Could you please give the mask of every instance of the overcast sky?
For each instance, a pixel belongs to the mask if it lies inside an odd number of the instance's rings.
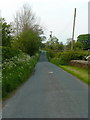
[[[77,8],[76,24],[75,31],[75,39],[77,39],[78,35],[81,34],[87,34],[88,32],[88,0],[0,0],[0,4],[1,16],[5,18],[7,20],[5,21],[11,22],[13,19],[14,14],[15,16],[16,11],[20,9],[23,5],[24,3],[28,3],[31,6],[32,10],[38,18],[38,20],[40,23],[45,29],[45,34],[49,39],[50,31],[53,31],[53,35],[57,37],[58,39],[64,43],[66,43],[67,38],[71,38],[72,36],[73,19],[74,13],[74,8]]]

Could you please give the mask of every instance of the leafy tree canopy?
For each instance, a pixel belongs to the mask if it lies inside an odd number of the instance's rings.
[[[90,34],[81,34],[83,35],[79,35],[77,41],[78,42],[82,43],[83,49],[90,49]]]
[[[9,23],[8,25],[4,18],[0,18],[0,21],[2,33],[2,46],[10,46],[11,38],[12,38],[11,35],[12,31],[11,26]]]
[[[29,29],[29,30],[22,32],[17,40],[14,40],[12,46],[13,44],[13,47],[20,49],[24,52],[25,52],[31,55],[31,56],[35,54],[35,52],[37,52],[41,43],[41,39],[39,35],[37,34],[39,33],[32,30]]]

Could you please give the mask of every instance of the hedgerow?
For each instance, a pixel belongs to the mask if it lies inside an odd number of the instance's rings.
[[[53,57],[50,56],[52,56],[52,52],[51,51],[49,52],[48,50],[48,55],[49,61],[57,65],[61,64],[59,65],[65,65],[70,64],[68,63],[72,60],[85,60],[85,57],[89,55],[90,53],[90,52],[86,51],[67,51],[55,53],[53,51]],[[55,55],[54,56],[54,54],[55,54]]]
[[[24,53],[22,53],[17,56],[15,56],[9,59],[9,61],[4,61],[2,68],[2,96],[3,98],[7,96],[8,96],[8,94],[12,92],[14,90],[22,83],[27,80],[30,75],[32,72],[35,66],[35,65],[37,62],[39,55],[40,54],[36,54],[36,56],[34,56],[30,57],[30,56]]]
[[[9,60],[11,58],[15,56],[17,56],[22,52],[20,50],[8,47],[4,47],[6,46],[2,47],[3,48],[0,47],[1,50],[2,48],[2,62],[6,61],[4,60]]]

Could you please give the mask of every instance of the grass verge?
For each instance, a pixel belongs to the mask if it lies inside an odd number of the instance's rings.
[[[81,68],[73,66],[65,65],[60,65],[58,66],[71,74],[75,76],[84,82],[90,85],[90,81],[88,81],[88,70],[86,69]]]

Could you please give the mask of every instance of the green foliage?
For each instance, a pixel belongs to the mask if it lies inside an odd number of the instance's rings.
[[[81,42],[77,41],[76,43],[75,41],[74,48],[72,49],[77,50],[82,50],[83,48],[83,46]]]
[[[84,60],[86,55],[87,57],[90,53],[90,52],[86,51],[67,51],[63,52],[55,53],[53,51],[53,58],[52,56],[52,52],[49,52],[48,57],[49,55],[48,59],[49,57],[49,61],[57,65],[60,64],[61,65],[65,65],[69,64],[70,60]]]
[[[48,49],[47,54],[47,56],[49,60],[55,57],[56,55],[54,51]]]
[[[11,25],[6,23],[6,21],[2,18],[0,19],[0,23],[2,26],[2,46],[10,46],[12,44],[10,43],[12,38],[11,35],[12,32]]]
[[[21,33],[18,39],[13,41],[12,46],[23,51],[24,52],[25,52],[31,55],[31,56],[35,54],[39,49],[40,44],[41,42],[41,38],[39,36],[38,32],[36,32],[32,30],[28,30],[26,31]]]
[[[1,47],[3,48],[0,47],[1,50],[2,48],[2,62],[6,61],[5,60],[9,61],[9,59],[15,56],[18,56],[21,52],[21,51],[13,48],[7,47]]]
[[[55,57],[55,58],[50,59],[50,62],[56,65],[60,65],[61,63],[60,59]]]
[[[59,57],[64,53],[62,52],[57,52],[56,55],[57,58],[61,58]]]
[[[90,81],[88,79],[88,70],[86,69],[73,66],[65,65],[61,65],[58,67],[60,67],[71,74],[75,76],[84,82],[90,85]]]
[[[60,58],[60,64],[64,65],[62,64],[68,64],[70,60],[80,60],[84,58],[84,54],[81,53],[81,55],[79,52],[73,51],[69,51],[67,52],[63,52],[63,53]]]
[[[64,50],[64,46],[62,42],[60,42],[57,48],[59,49],[57,50],[62,50],[60,51]]]
[[[82,43],[83,49],[90,49],[90,34],[85,34],[83,35],[79,35],[77,41]]]
[[[3,98],[5,97],[14,90],[22,83],[27,80],[30,75],[32,72],[34,68],[36,63],[37,63],[37,60],[39,56],[38,54],[35,56],[33,56],[31,57],[26,54],[22,53],[23,54],[19,54],[19,56],[15,56],[10,59],[8,60],[10,61],[5,61],[3,64],[2,75],[3,73],[2,84],[2,92]]]
[[[53,50],[62,50],[60,51],[64,50],[64,46],[62,42],[59,42],[58,38],[54,36],[48,39],[50,40],[48,41],[47,42],[45,45],[46,48]]]
[[[71,50],[71,46],[73,42],[73,50],[77,49],[75,47],[76,42],[75,44],[75,40],[71,41],[73,40],[69,38],[70,39],[66,39],[70,41],[67,41],[66,50]]]
[[[73,40],[73,50],[86,50],[90,49],[90,34],[82,34],[77,37],[77,41]],[[69,50],[71,49],[71,39],[66,39],[69,40],[66,46],[66,49]]]
[[[34,20],[35,20],[33,15],[27,7],[25,7],[24,12],[25,13],[19,11],[16,16],[15,19],[15,24],[13,24],[13,27],[9,24],[3,19],[1,17],[0,22],[0,28],[2,31],[2,44],[0,48],[0,52],[2,55],[2,75],[2,89],[3,87],[2,93],[3,97],[5,97],[11,92],[15,89],[22,83],[26,80],[27,80],[28,77],[32,72],[38,60],[40,55],[39,54],[41,53],[37,53],[39,50],[41,43],[42,38],[40,36],[42,33],[43,32],[40,26],[36,24],[34,24]],[[12,27],[14,32],[12,32],[11,26]],[[0,60],[1,62],[1,57]],[[0,66],[1,68],[1,63]],[[1,37],[1,33],[0,35]],[[1,80],[0,82],[1,84]],[[33,57],[30,57],[31,56]]]

